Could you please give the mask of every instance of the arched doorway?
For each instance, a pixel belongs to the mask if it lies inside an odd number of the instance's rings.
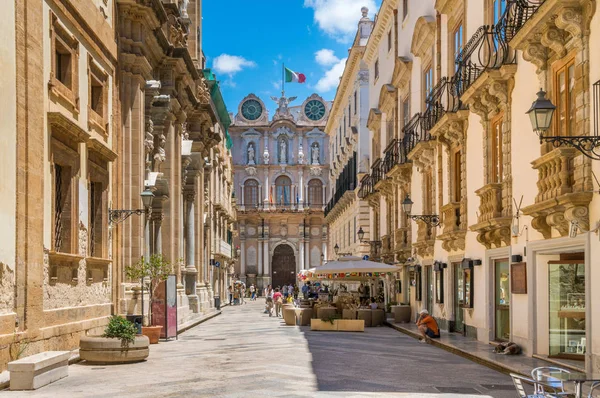
[[[275,248],[272,260],[272,286],[275,288],[284,284],[296,284],[296,261],[293,248],[286,244],[281,244]]]

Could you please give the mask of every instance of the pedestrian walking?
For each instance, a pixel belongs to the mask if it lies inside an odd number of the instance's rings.
[[[302,287],[302,291],[304,299],[307,300],[309,295],[310,289],[308,285],[308,284],[305,283]]]
[[[294,288],[292,284],[290,283],[288,286],[288,296],[291,298],[293,298],[294,292]]]
[[[232,305],[233,299],[233,295],[232,288],[230,285],[227,290],[228,291],[229,305]]]
[[[299,292],[299,288],[297,284],[295,284],[293,289],[294,293],[294,299],[297,300],[298,298]]]
[[[246,292],[246,288],[245,284],[242,284],[240,290],[240,304],[244,304],[244,299]]]
[[[270,318],[272,315],[272,310],[274,305],[273,298],[273,291],[270,284],[265,290],[265,313],[268,313]]]
[[[275,307],[275,313],[277,317],[279,317],[282,308],[283,300],[283,296],[279,289],[277,289],[279,288],[275,289],[275,293],[273,295],[273,299]]]
[[[240,293],[239,288],[235,288],[233,293],[234,305],[238,305],[239,303],[239,295]]]
[[[285,299],[287,299],[288,295],[288,289],[287,285],[284,284],[281,292],[282,292],[284,300]]]
[[[250,287],[251,301],[255,301],[256,299],[256,295],[254,283],[253,285],[252,283]]]

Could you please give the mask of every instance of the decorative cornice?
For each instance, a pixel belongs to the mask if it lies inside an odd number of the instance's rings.
[[[393,11],[395,8],[396,1],[390,0],[383,0],[383,2],[378,13],[372,33],[366,46],[364,60],[369,64],[375,60],[378,49],[380,41],[388,27],[393,23]]]

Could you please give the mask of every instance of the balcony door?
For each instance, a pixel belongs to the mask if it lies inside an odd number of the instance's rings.
[[[495,296],[495,341],[506,341],[510,340],[510,300],[509,277],[509,264],[508,259],[494,260]]]

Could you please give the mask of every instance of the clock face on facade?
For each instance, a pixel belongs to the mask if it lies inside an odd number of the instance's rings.
[[[315,121],[321,120],[324,117],[326,109],[324,104],[318,100],[310,100],[305,106],[305,114],[310,120]]]
[[[242,115],[245,119],[253,121],[258,119],[261,115],[263,110],[261,104],[257,100],[251,99],[244,102],[241,109]]]

